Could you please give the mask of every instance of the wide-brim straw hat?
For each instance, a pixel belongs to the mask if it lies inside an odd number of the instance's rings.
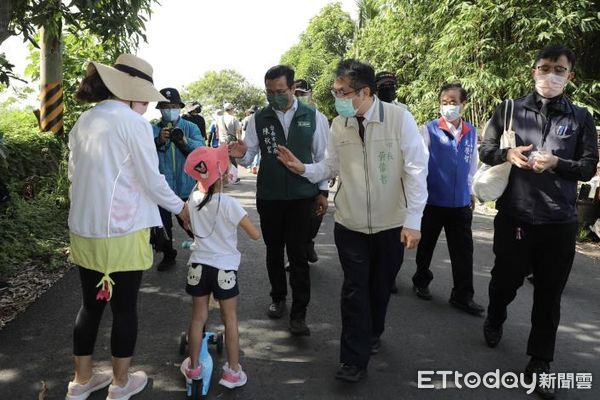
[[[115,62],[114,66],[108,66],[98,62],[89,62],[87,73],[88,77],[94,69],[98,71],[100,78],[113,95],[120,99],[130,101],[150,102],[155,101],[169,101],[153,86],[153,68],[149,63],[142,59],[131,54],[121,54]]]

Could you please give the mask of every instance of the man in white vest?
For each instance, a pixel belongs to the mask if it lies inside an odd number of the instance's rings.
[[[317,163],[303,164],[286,147],[278,146],[279,160],[291,170],[315,183],[339,175],[340,188],[335,198],[336,206],[334,236],[344,276],[341,299],[342,325],[340,360],[341,365],[335,375],[336,379],[351,382],[359,381],[365,377],[370,356],[379,352],[381,345],[380,337],[384,330],[386,312],[393,281],[403,260],[404,248],[415,249],[420,239],[421,218],[427,198],[427,183],[428,153],[420,136],[413,116],[405,109],[380,101],[374,94],[376,90],[374,70],[370,65],[352,59],[341,61],[338,65],[332,92],[338,117],[333,120],[327,150],[327,158]]]

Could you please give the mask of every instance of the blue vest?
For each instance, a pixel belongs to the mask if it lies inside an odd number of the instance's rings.
[[[477,140],[476,130],[472,125],[463,120],[462,131],[458,138],[454,138],[446,126],[444,120],[440,119],[428,122],[427,127],[430,138],[429,159],[427,183],[428,187],[428,199],[427,204],[436,206],[456,208],[468,206],[471,200],[468,176],[472,159],[475,155]]]

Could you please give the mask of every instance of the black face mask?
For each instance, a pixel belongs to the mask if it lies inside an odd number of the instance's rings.
[[[387,87],[382,87],[378,88],[377,92],[377,96],[378,96],[380,100],[390,103],[395,100],[396,96],[396,87],[394,86],[385,86]]]

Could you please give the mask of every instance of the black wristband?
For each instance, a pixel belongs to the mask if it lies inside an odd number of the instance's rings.
[[[328,190],[320,190],[319,193],[320,191],[320,195],[325,196],[323,197],[328,198],[329,192]]]

